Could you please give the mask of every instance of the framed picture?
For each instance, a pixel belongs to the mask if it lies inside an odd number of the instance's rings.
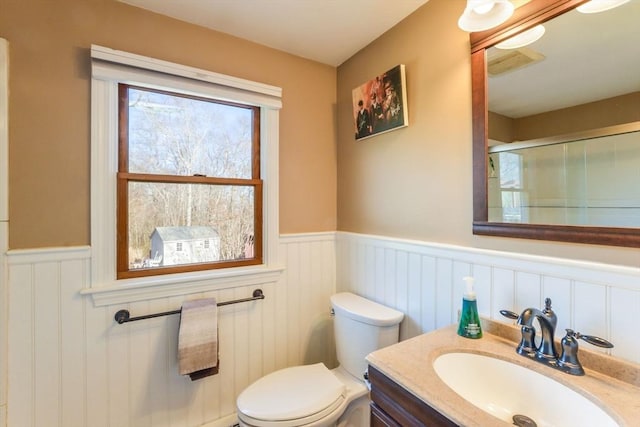
[[[352,101],[355,131],[355,140],[361,140],[382,133],[408,126],[408,119],[405,72],[405,66],[400,64],[352,90]]]

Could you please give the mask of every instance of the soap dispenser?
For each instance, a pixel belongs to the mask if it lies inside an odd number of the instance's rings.
[[[457,333],[463,337],[475,339],[482,338],[482,332],[479,315],[478,316],[476,294],[473,288],[474,282],[474,278],[469,276],[462,278],[466,285],[466,287],[462,302],[462,307],[459,326]]]

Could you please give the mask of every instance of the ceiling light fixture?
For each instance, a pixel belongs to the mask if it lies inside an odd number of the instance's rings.
[[[513,4],[508,0],[467,0],[467,6],[458,21],[458,25],[462,30],[470,32],[484,31],[494,27],[504,22],[513,14],[514,8]]]
[[[579,12],[587,14],[592,13],[597,13],[612,9],[630,1],[631,0],[592,0],[576,8]]]
[[[515,49],[531,44],[541,38],[544,34],[546,30],[543,25],[537,25],[537,26],[516,35],[506,40],[495,45],[496,48],[501,49]]]

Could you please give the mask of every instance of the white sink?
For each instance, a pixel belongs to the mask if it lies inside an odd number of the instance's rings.
[[[619,427],[618,423],[595,403],[576,391],[540,373],[506,361],[473,353],[454,352],[441,355],[434,362],[434,368],[439,377],[454,391],[470,403],[490,414],[511,424],[515,415],[523,415],[534,421],[538,427],[567,427],[578,426]]]

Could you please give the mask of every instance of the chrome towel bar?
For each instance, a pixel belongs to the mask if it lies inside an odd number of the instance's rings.
[[[134,317],[130,317],[130,312],[125,309],[117,311],[114,316],[114,320],[119,324],[140,320],[181,313],[180,309],[176,310],[152,314]],[[253,291],[252,297],[240,299],[217,303],[217,306],[222,306],[251,301],[264,299],[265,297],[261,289],[257,289]]]

